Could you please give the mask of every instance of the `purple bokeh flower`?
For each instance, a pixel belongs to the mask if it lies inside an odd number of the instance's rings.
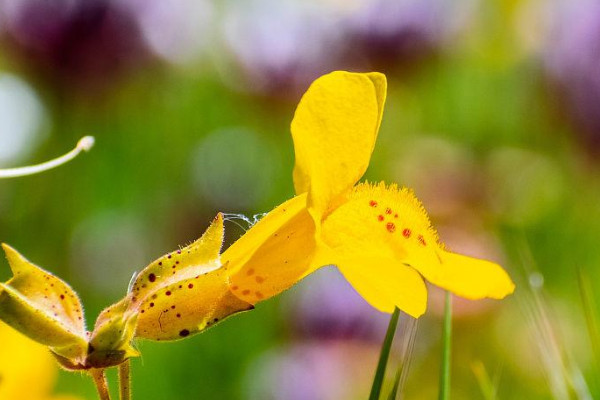
[[[389,315],[379,312],[367,303],[353,288],[335,267],[328,267],[320,270],[311,275],[304,284],[300,286],[290,302],[291,313],[294,317],[291,320],[294,327],[301,336],[322,339],[343,339],[372,341],[377,343],[382,340],[389,320]]]
[[[44,76],[53,83],[60,86],[84,85],[98,86],[114,78],[117,73],[136,65],[145,53],[137,25],[129,7],[113,0],[0,0],[0,20],[7,36],[8,48],[20,56],[26,68],[33,68],[35,72]]]
[[[563,3],[555,9],[554,29],[546,48],[545,64],[550,76],[564,95],[564,100],[568,111],[587,142],[592,145],[592,150],[596,153],[600,152],[600,3],[596,1],[581,0]]]

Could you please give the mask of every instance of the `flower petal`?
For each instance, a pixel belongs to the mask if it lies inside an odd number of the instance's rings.
[[[339,254],[355,253],[368,254],[372,258],[379,257],[385,254],[397,264],[403,264],[414,269],[430,282],[465,298],[476,299],[486,297],[501,298],[513,292],[514,286],[505,272],[496,264],[459,255],[445,251],[438,241],[437,234],[431,225],[423,207],[410,190],[392,185],[387,187],[382,183],[377,185],[361,184],[354,189],[347,201],[330,214],[323,223],[322,238],[324,243]]]
[[[441,267],[443,272],[437,280],[431,279],[431,282],[462,297],[475,300],[485,298],[501,299],[514,292],[515,286],[511,279],[501,266],[489,261],[474,258],[446,251],[440,254],[442,263]]]
[[[314,270],[312,262],[315,252],[315,225],[305,206],[306,202],[306,194],[294,198],[277,207],[249,230],[222,255],[222,261],[228,265],[232,272],[230,277],[231,289],[239,298],[253,304],[273,296],[285,290]]]
[[[415,270],[399,262],[392,257],[378,256],[376,248],[366,248],[362,247],[354,254],[347,252],[331,259],[333,264],[336,265],[361,296],[374,307],[383,312],[391,313],[397,307],[413,317],[418,318],[425,312],[427,303],[427,290],[422,278]]]
[[[338,196],[350,190],[367,170],[381,120],[386,89],[386,80],[384,75],[377,73],[364,74],[336,71],[321,77],[312,84],[299,103],[291,127],[294,142],[296,162],[294,170],[294,183],[297,194],[309,192],[308,206],[317,223],[327,211]]]

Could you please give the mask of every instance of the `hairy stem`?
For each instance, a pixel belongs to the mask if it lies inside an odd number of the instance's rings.
[[[99,396],[100,400],[110,400],[110,396],[108,388],[108,385],[104,369],[90,369],[90,374],[92,377],[96,386]]]
[[[130,361],[128,358],[126,361],[119,365],[119,386],[120,400],[131,400],[131,386],[130,365]]]

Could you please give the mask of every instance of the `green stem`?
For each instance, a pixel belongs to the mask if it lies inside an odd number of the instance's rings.
[[[118,377],[119,375],[120,400],[131,400],[131,386],[130,365],[130,361],[128,358],[126,361],[119,365],[119,372]]]
[[[383,382],[386,368],[391,348],[399,317],[399,309],[395,308],[390,320],[385,338],[382,346],[378,364],[373,382],[369,400],[377,400],[379,399]]]
[[[106,378],[104,369],[90,369],[89,372],[93,379],[97,389],[99,396],[100,400],[110,400],[110,395],[108,390],[108,386]]]
[[[451,370],[450,366],[451,362],[451,342],[452,320],[452,298],[450,292],[446,292],[445,301],[445,306],[443,326],[443,341],[442,360],[440,374],[440,379],[439,400],[448,400],[450,396],[450,380]]]

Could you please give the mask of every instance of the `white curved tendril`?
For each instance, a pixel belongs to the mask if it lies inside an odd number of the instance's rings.
[[[26,176],[35,174],[46,171],[64,164],[70,161],[79,155],[83,151],[87,152],[93,147],[95,140],[93,136],[85,136],[79,140],[75,148],[62,156],[40,164],[29,166],[14,168],[0,169],[0,179],[5,178],[10,178]]]

